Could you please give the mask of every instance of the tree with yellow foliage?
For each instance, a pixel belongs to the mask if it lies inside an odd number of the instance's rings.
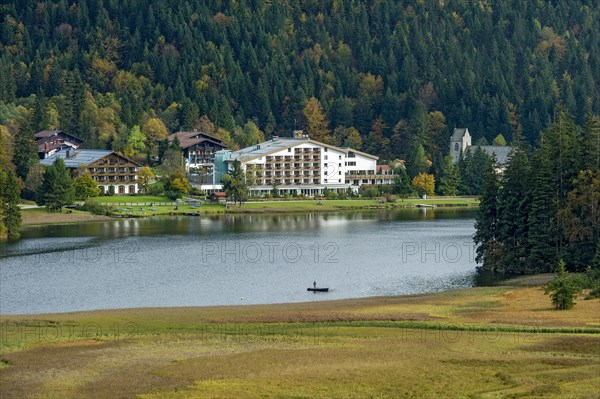
[[[161,119],[155,117],[147,120],[142,126],[141,131],[145,137],[145,143],[146,147],[152,151],[156,150],[158,142],[162,140],[168,136],[168,131],[165,125]]]
[[[414,189],[422,196],[431,195],[434,193],[435,185],[435,178],[432,174],[420,173],[412,179],[412,184]]]
[[[328,126],[328,122],[322,107],[318,99],[312,97],[307,103],[303,109],[303,113],[306,119],[306,130],[309,137],[320,142],[329,143],[331,131]]]
[[[145,167],[142,167],[138,175],[140,187],[143,191],[145,193],[147,193],[148,187],[151,181],[155,179],[156,177],[153,172],[148,166],[143,166]]]

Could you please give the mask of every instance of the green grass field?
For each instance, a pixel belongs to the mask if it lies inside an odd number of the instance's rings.
[[[90,198],[89,200],[100,203],[112,204],[113,203],[141,203],[145,202],[150,203],[166,202],[170,203],[174,201],[165,196],[127,196],[120,196],[117,195],[113,196],[105,196]]]
[[[405,398],[471,397],[476,398],[596,398],[600,379],[600,300],[580,301],[572,311],[552,311],[548,298],[539,287],[495,287],[470,289],[438,294],[277,305],[200,308],[159,308],[112,310],[36,316],[2,316],[0,350],[0,398]]]
[[[378,200],[373,199],[331,200],[320,200],[321,205],[317,204],[318,200],[265,201],[244,203],[241,207],[235,206],[228,210],[230,212],[238,212],[262,210],[267,212],[306,211],[329,211],[349,209],[388,208],[407,207],[411,207],[417,204],[424,204],[440,206],[478,206],[479,202],[477,198],[446,198],[420,199],[410,198],[412,199],[400,200],[394,203],[382,203]]]
[[[347,210],[372,209],[387,209],[405,207],[411,207],[417,204],[429,204],[439,206],[478,206],[478,198],[452,198],[412,199],[400,200],[395,203],[382,203],[374,199],[344,200],[321,200],[319,205],[316,200],[306,200],[250,201],[245,203],[241,206],[237,205],[230,205],[226,207],[222,204],[206,204],[196,207],[185,204],[177,205],[177,209],[172,205],[149,205],[166,202],[173,203],[167,197],[153,196],[104,196],[95,198],[91,200],[113,207],[115,215],[138,217],[174,214],[208,214],[231,213],[283,213],[306,212],[321,212]],[[145,205],[131,205],[141,203]]]

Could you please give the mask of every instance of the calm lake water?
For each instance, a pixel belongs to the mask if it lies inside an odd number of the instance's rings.
[[[473,241],[475,209],[405,209],[386,212],[365,212],[266,216],[174,217],[159,217],[70,225],[35,227],[25,231],[21,241],[0,246],[0,314],[17,314],[60,312],[110,308],[255,304],[323,300],[432,292],[472,286],[476,281]],[[306,291],[314,281],[323,287],[330,287],[330,292],[314,294]]]

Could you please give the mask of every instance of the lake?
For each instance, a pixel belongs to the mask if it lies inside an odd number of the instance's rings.
[[[2,244],[0,254],[0,314],[30,314],[116,308],[258,304],[326,300],[433,292],[474,286],[476,279],[473,242],[475,209],[455,208],[437,208],[285,215],[245,215],[206,217],[155,217],[144,219],[121,219],[107,222],[33,227],[24,231],[20,242]],[[305,291],[314,281],[321,287],[330,287],[330,293],[312,293]]]

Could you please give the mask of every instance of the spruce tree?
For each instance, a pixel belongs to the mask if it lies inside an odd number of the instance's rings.
[[[72,203],[74,198],[74,191],[73,182],[69,170],[66,166],[62,158],[57,158],[52,165],[46,168],[45,170],[42,184],[40,188],[40,193],[39,197],[41,202],[40,205],[45,205],[48,209],[57,210],[61,210],[63,207]]]
[[[7,169],[4,179],[0,179],[0,205],[2,208],[0,214],[9,239],[15,239],[19,237],[19,229],[22,221],[20,207],[19,209],[20,195],[20,189],[19,182],[12,169]]]
[[[14,139],[13,162],[14,163],[17,176],[24,180],[25,180],[30,169],[38,160],[38,151],[37,146],[34,140],[34,133],[28,118],[23,124],[23,125],[17,132]]]
[[[233,169],[227,174],[222,177],[223,187],[224,191],[227,193],[228,197],[231,197],[234,201],[239,203],[240,205],[247,200],[248,194],[248,186],[246,181],[246,177],[239,161],[233,162]]]
[[[477,247],[476,252],[476,261],[483,264],[483,267],[490,270],[500,270],[500,265],[498,261],[499,244],[497,240],[498,236],[498,218],[500,186],[499,180],[494,168],[491,166],[483,171],[483,193],[480,199],[480,204],[475,224],[476,232],[474,236],[474,242]]]
[[[532,169],[534,174],[530,196],[531,207],[527,223],[529,228],[528,237],[528,245],[529,249],[528,264],[529,262],[528,272],[532,273],[537,272],[550,272],[556,263],[558,250],[557,245],[557,205],[556,188],[552,176],[552,171],[549,160],[542,151],[536,151],[533,158]]]
[[[457,165],[453,163],[453,158],[449,155],[444,158],[443,163],[441,176],[439,180],[439,192],[441,195],[454,196],[458,194],[458,190],[460,185],[460,176],[459,171]]]
[[[583,154],[583,162],[582,169],[600,170],[600,117],[588,115],[583,128],[582,142]]]
[[[558,266],[556,277],[547,284],[545,288],[545,293],[550,295],[553,306],[558,310],[566,310],[571,309],[575,305],[574,301],[581,290],[569,275],[566,269],[564,261],[561,259]]]
[[[499,240],[502,245],[501,261],[503,270],[510,272],[517,272],[525,269],[525,261],[528,254],[527,217],[529,210],[530,199],[529,195],[530,191],[529,177],[531,172],[528,158],[524,149],[520,145],[514,147],[510,153],[502,179],[502,188],[499,200]]]

